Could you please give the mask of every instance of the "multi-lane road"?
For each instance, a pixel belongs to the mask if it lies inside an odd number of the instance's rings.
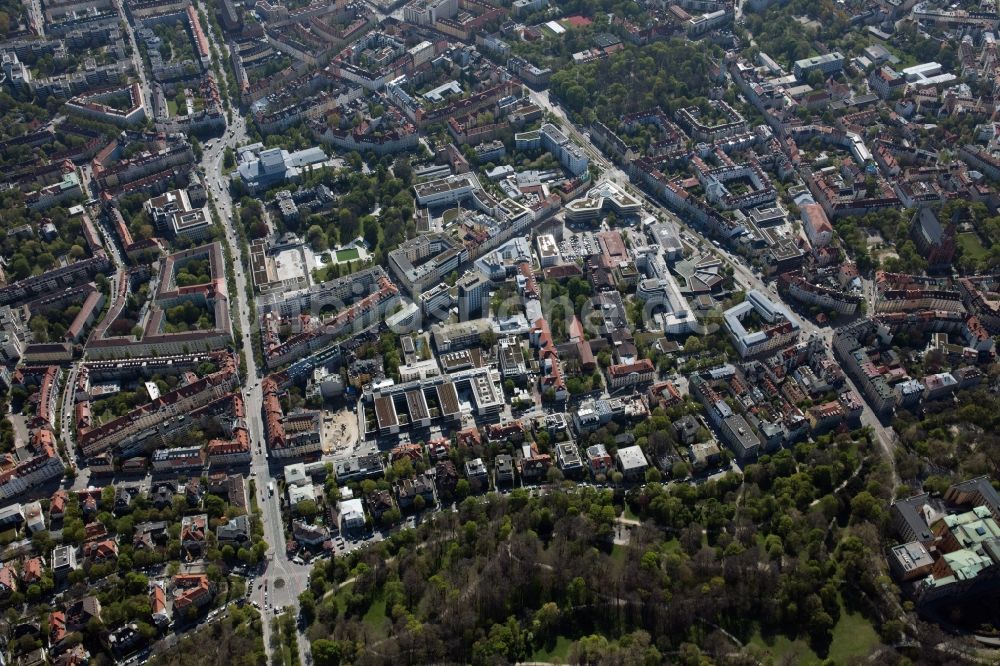
[[[227,265],[235,284],[235,293],[228,293],[232,312],[242,338],[234,341],[237,349],[243,349],[246,365],[246,376],[241,378],[252,447],[251,479],[255,482],[255,492],[268,549],[264,572],[252,585],[249,598],[258,604],[264,612],[264,648],[270,653],[270,622],[276,608],[288,609],[297,614],[297,599],[308,583],[308,567],[295,564],[287,557],[285,532],[281,514],[280,494],[268,492],[273,479],[268,457],[261,415],[262,398],[260,384],[262,369],[257,367],[252,347],[253,303],[248,290],[248,276],[244,267],[248,257],[244,257],[239,237],[237,211],[229,192],[229,177],[223,173],[223,160],[226,148],[235,149],[247,143],[246,121],[236,103],[232,107],[232,115],[222,137],[205,141],[199,168],[224,232],[224,241],[230,250],[233,261]],[[126,31],[133,48],[132,58],[146,104],[151,104],[152,92],[138,49],[133,27],[126,21]],[[211,25],[205,25],[206,38],[213,44],[225,62],[229,50],[221,36],[216,34]],[[71,390],[67,389],[64,399],[64,430],[69,431],[73,403]],[[300,633],[297,637],[301,663],[310,663],[308,643]],[[229,76],[224,69],[218,73],[220,90],[229,90],[226,80]],[[121,264],[114,244],[110,242],[117,264]],[[87,481],[82,478],[78,478],[74,488]]]
[[[243,381],[243,392],[252,446],[251,477],[254,482],[264,530],[264,537],[269,546],[265,574],[255,581],[251,596],[264,611],[264,643],[269,651],[270,621],[274,608],[286,608],[297,614],[297,597],[307,586],[309,567],[293,563],[287,556],[285,545],[286,541],[278,493],[270,494],[268,485],[273,481],[267,451],[261,414],[262,396],[260,382],[263,369],[257,367],[253,351],[251,334],[253,323],[251,316],[254,306],[248,295],[248,277],[238,233],[238,213],[229,191],[229,177],[223,174],[223,158],[226,147],[234,149],[247,143],[245,119],[234,106],[232,121],[222,137],[204,149],[201,165],[209,192],[224,230],[224,239],[232,252],[233,262],[228,268],[233,274],[236,293],[228,295],[234,307],[242,339],[236,341],[237,348],[243,348],[247,371]],[[303,661],[308,653],[308,644],[304,637],[299,635],[299,648]]]

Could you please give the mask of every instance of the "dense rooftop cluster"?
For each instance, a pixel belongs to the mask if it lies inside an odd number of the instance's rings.
[[[973,622],[966,610],[995,589],[1000,558],[994,436],[1000,326],[1000,126],[996,121],[1000,12],[974,3],[698,1],[616,3],[470,0],[354,1],[0,0],[0,369],[0,607],[7,609],[1,662],[77,664],[170,655],[170,636],[226,616],[264,638],[254,661],[295,664],[311,650],[317,662],[397,661],[416,626],[428,632],[409,660],[499,661],[557,661],[558,636],[575,662],[622,662],[641,645],[645,661],[719,648],[693,627],[716,627],[744,658],[765,662],[763,630],[808,643],[815,656],[868,657],[841,637],[853,621],[886,653],[914,644],[964,659],[968,646],[927,639],[923,624],[942,617],[962,630],[997,626],[995,603]],[[601,596],[586,577],[533,584],[548,555],[572,542],[594,570],[617,561],[614,596]],[[466,588],[488,572],[545,590],[511,611],[492,591],[450,593],[448,571],[485,555]],[[403,570],[443,524],[451,531],[448,561]],[[590,610],[611,599],[628,610],[617,628],[591,621]],[[704,591],[705,607],[691,612],[680,580]],[[440,581],[441,598],[431,604],[418,570]],[[439,637],[443,626],[468,637],[464,648]],[[636,614],[634,592],[649,590]],[[884,549],[889,528],[901,543]]]

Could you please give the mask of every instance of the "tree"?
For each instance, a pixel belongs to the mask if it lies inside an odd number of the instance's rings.
[[[460,479],[457,483],[455,487],[455,493],[459,500],[464,499],[471,494],[471,485],[467,479]]]
[[[226,506],[225,501],[220,497],[213,495],[206,495],[204,502],[204,507],[210,518],[219,518],[224,515]]]
[[[316,666],[339,666],[343,658],[343,651],[340,642],[334,640],[324,639],[318,639],[311,644],[311,650],[313,661]]]
[[[224,168],[229,169],[233,169],[236,165],[236,160],[234,151],[231,147],[227,146],[224,151],[223,156],[223,164]]]
[[[536,637],[543,638],[548,637],[555,628],[557,628],[561,613],[558,605],[553,602],[546,602],[539,610],[535,612],[532,625]]]
[[[496,334],[490,329],[483,332],[480,336],[481,345],[485,349],[491,349],[496,343]]]
[[[313,250],[318,252],[328,250],[328,238],[326,232],[318,225],[311,225],[307,232],[307,238]]]
[[[869,521],[879,525],[885,519],[885,514],[882,502],[867,491],[862,491],[853,497],[851,501],[851,508],[852,518]]]
[[[311,624],[315,618],[315,596],[311,590],[305,589],[299,597],[300,612],[305,622]]]
[[[554,484],[558,483],[564,480],[564,476],[561,470],[556,466],[552,466],[547,470],[546,475],[547,481]]]
[[[50,533],[46,530],[40,530],[32,535],[32,544],[37,552],[47,553],[52,549],[54,542]]]
[[[311,519],[318,515],[319,511],[317,504],[314,500],[307,499],[299,502],[295,507],[295,512],[300,516],[307,519]]]
[[[704,351],[704,345],[700,338],[694,335],[690,335],[685,341],[683,347],[684,352],[688,354],[694,354]]]

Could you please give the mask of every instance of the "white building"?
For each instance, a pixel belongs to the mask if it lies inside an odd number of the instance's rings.
[[[262,144],[257,143],[240,149],[240,162],[234,176],[243,182],[251,192],[261,191],[284,182],[297,180],[305,170],[328,161],[328,157],[322,149],[318,147],[292,152],[280,148],[264,149]]]
[[[619,470],[627,480],[640,480],[644,478],[645,472],[648,466],[648,462],[644,454],[639,446],[631,446],[618,449],[616,456],[616,465]]]
[[[760,291],[752,290],[746,294],[745,301],[725,311],[723,315],[726,327],[738,352],[744,358],[785,346],[797,338],[801,329],[799,321],[785,306],[772,301]],[[767,324],[759,330],[751,332],[746,329],[742,320],[748,316],[751,312],[755,312]]]
[[[414,190],[417,202],[420,206],[435,207],[456,203],[472,195],[474,190],[479,189],[474,177],[468,174],[460,174],[446,177],[414,185]]]
[[[537,235],[536,242],[537,250],[541,267],[544,268],[556,265],[560,263],[561,259],[558,247],[554,237],[550,234]]]
[[[542,147],[552,153],[560,162],[563,166],[575,176],[580,176],[587,171],[589,163],[587,156],[579,146],[569,140],[559,128],[549,122],[541,126],[540,135],[540,142]]]
[[[345,531],[363,528],[365,524],[365,518],[363,504],[361,499],[351,499],[347,500],[342,500],[338,503],[338,507],[340,519],[340,530]]]

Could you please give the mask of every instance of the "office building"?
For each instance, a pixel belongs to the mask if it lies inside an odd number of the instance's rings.
[[[475,270],[462,276],[456,283],[458,296],[459,321],[467,321],[487,317],[489,313],[490,285],[489,280],[482,272]]]

